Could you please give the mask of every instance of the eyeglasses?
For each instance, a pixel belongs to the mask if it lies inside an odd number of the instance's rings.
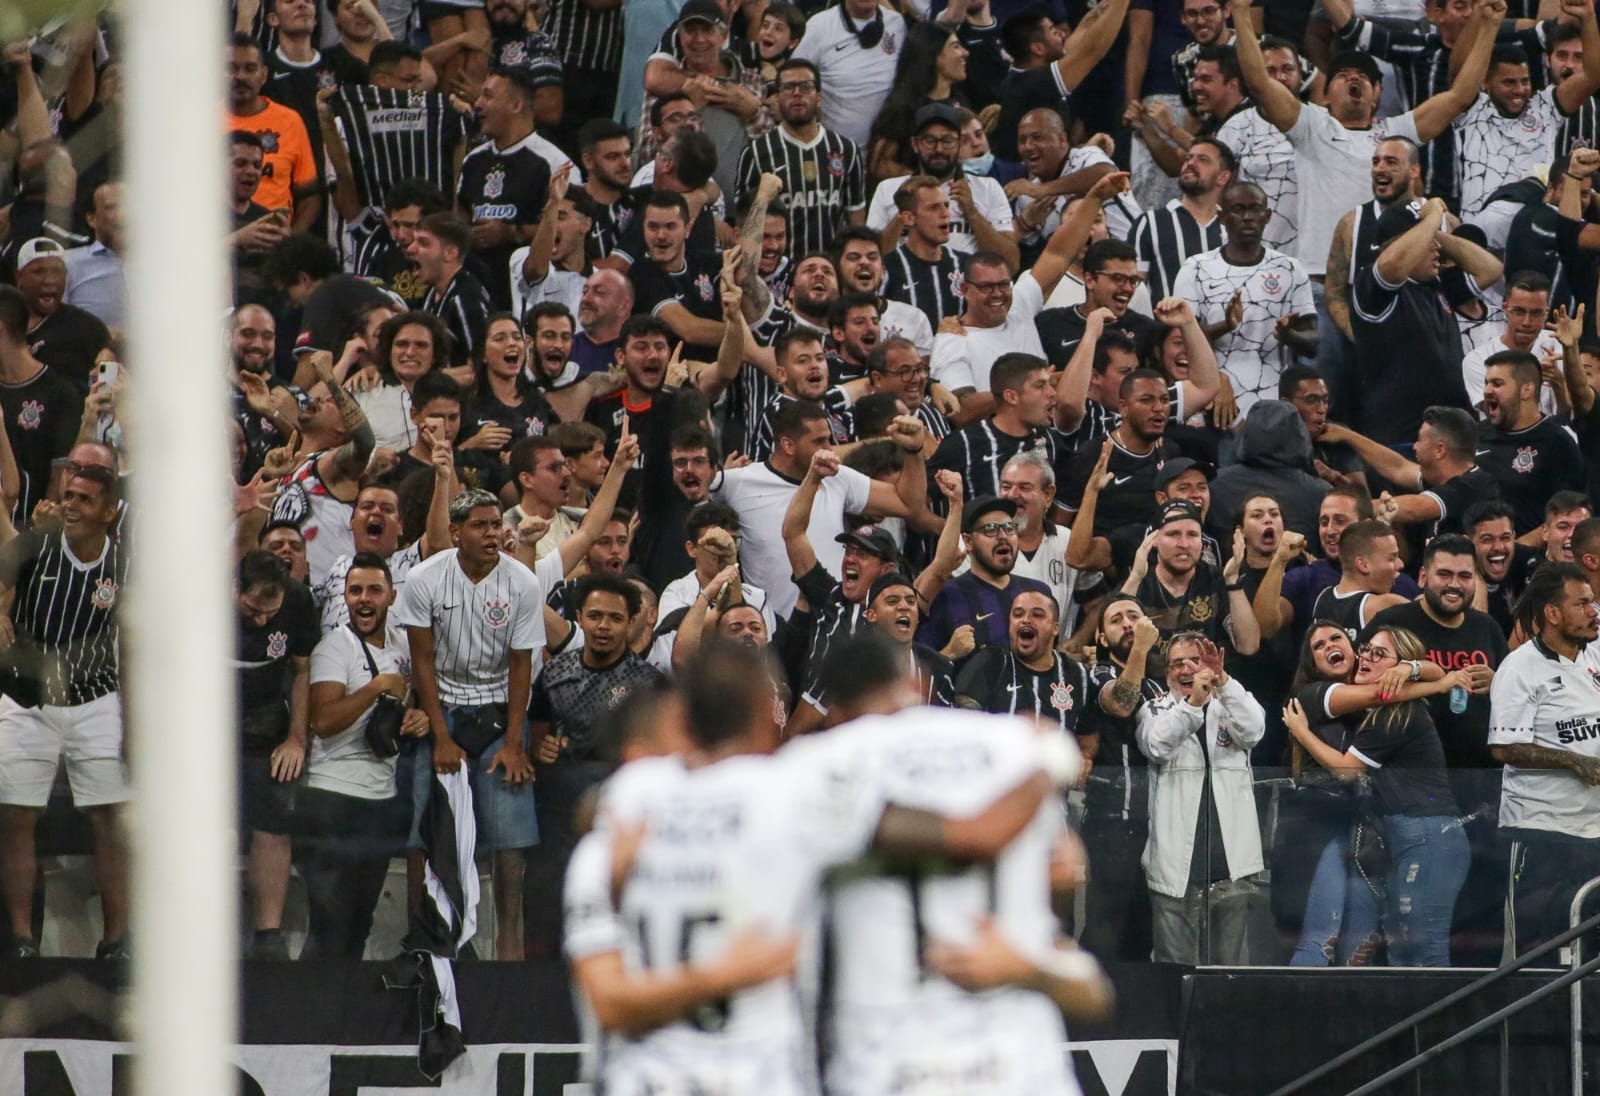
[[[972,531],[991,537],[1003,534],[1011,535],[1018,531],[1018,524],[1014,520],[1004,522],[988,522],[975,526]]]
[[[1126,274],[1094,271],[1096,272],[1088,272],[1090,277],[1103,278],[1109,281],[1118,288],[1136,288],[1144,282],[1144,276],[1137,274]]]
[[[928,366],[919,364],[886,371],[890,375],[903,381],[907,381],[928,375],[930,371]]]
[[[683,112],[663,116],[663,124],[676,125],[688,122],[697,122],[701,120],[701,114],[698,112]]]
[[[980,293],[985,294],[995,293],[1004,290],[1009,290],[1013,288],[1013,283],[1007,279],[995,280],[997,281],[980,282],[969,280],[964,284]]]
[[[813,81],[793,81],[791,82],[780,82],[777,86],[777,91],[781,94],[805,94],[817,90],[817,84]]]
[[[1369,644],[1364,644],[1357,649],[1357,655],[1380,661],[1399,657],[1394,653],[1384,648]]]
[[[920,135],[915,139],[920,143],[931,148],[953,149],[959,146],[959,136],[953,135],[938,137]]]
[[[1211,18],[1220,13],[1220,7],[1214,5],[1196,9],[1186,9],[1181,12],[1181,20],[1190,21],[1203,18]]]

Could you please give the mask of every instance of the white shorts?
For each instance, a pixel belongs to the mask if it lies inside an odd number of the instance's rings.
[[[74,804],[81,808],[122,803],[129,798],[128,770],[122,756],[123,732],[119,694],[112,692],[81,705],[24,708],[9,697],[0,697],[0,804],[42,809],[47,803],[61,760],[64,756]]]
[[[784,1055],[758,1056],[734,1053],[696,1055],[691,1062],[686,1055],[658,1056],[641,1047],[628,1047],[600,1064],[606,1096],[791,1096],[808,1096],[812,1089],[805,1077],[805,1065]]]

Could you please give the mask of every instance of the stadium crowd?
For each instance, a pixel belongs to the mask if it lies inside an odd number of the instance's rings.
[[[746,0],[236,0],[225,60],[236,301],[221,333],[231,355],[242,851],[256,958],[290,958],[282,921],[291,872],[305,884],[310,924],[300,957],[362,955],[391,857],[406,856],[412,907],[423,903],[426,810],[435,774],[470,772],[480,860],[491,873],[496,958],[568,956],[602,1025],[648,1047],[652,1028],[754,1037],[741,1014],[787,1023],[764,986],[794,963],[791,946],[701,920],[626,929],[674,906],[712,848],[779,922],[824,890],[843,919],[873,926],[932,887],[909,949],[948,985],[1019,985],[1080,1004],[1103,989],[1066,937],[1102,960],[1306,965],[1489,965],[1562,929],[1575,887],[1600,873],[1600,517],[1600,198],[1600,32],[1590,0],[1047,0]],[[35,830],[55,788],[91,821],[106,957],[128,955],[117,612],[137,505],[125,506],[121,397],[151,363],[124,364],[117,27],[87,19],[8,48],[1,106],[12,174],[0,287],[0,592],[0,857],[13,959],[38,955]],[[840,934],[845,993],[865,1005],[842,1051],[902,1002],[866,972],[887,938]],[[822,881],[846,862],[909,884],[910,899]],[[974,910],[1000,916],[958,948],[933,938]],[[1080,891],[1053,909],[1015,875]],[[963,888],[988,870],[988,905]]]

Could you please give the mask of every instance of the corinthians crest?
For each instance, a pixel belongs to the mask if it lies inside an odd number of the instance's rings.
[[[503,168],[496,167],[486,175],[483,185],[483,193],[485,197],[491,200],[499,199],[503,195],[506,179],[506,174]]]

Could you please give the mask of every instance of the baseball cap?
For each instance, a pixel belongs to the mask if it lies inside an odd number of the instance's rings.
[[[1168,461],[1157,471],[1154,481],[1154,490],[1163,491],[1176,479],[1188,471],[1199,469],[1209,482],[1212,477],[1209,467],[1191,458],[1179,457]]]
[[[1388,209],[1379,217],[1374,230],[1374,241],[1380,246],[1401,235],[1417,224],[1420,219],[1420,204],[1413,202],[1396,205]]]
[[[36,237],[25,242],[19,250],[16,270],[21,271],[34,261],[43,258],[64,258],[65,248],[58,241],[45,237]]]
[[[1167,502],[1162,508],[1157,523],[1157,528],[1163,528],[1167,525],[1177,521],[1186,520],[1191,520],[1197,523],[1202,523],[1200,510],[1192,503],[1185,500],[1175,500]]]
[[[835,538],[836,543],[853,545],[886,561],[893,561],[898,558],[899,550],[893,537],[888,530],[876,525],[869,524],[861,526],[852,531],[839,534]]]
[[[995,512],[1002,512],[1009,518],[1014,518],[1017,508],[1014,500],[992,496],[980,496],[967,503],[963,510],[962,531],[969,534],[977,525],[982,524],[981,519]]]
[[[864,604],[870,606],[882,592],[895,587],[907,587],[915,590],[915,586],[912,580],[906,575],[898,571],[890,571],[882,574],[871,584],[868,596]]]
[[[716,0],[688,0],[680,10],[677,22],[680,26],[692,21],[706,22],[718,27],[726,27],[725,18],[721,7]]]
[[[1345,70],[1355,70],[1375,84],[1382,82],[1382,72],[1373,56],[1365,51],[1355,50],[1341,50],[1336,53],[1329,68],[1330,79]]]
[[[920,134],[923,129],[932,124],[944,124],[959,133],[961,128],[960,121],[955,109],[943,103],[929,103],[916,110],[913,121],[913,134]]]

